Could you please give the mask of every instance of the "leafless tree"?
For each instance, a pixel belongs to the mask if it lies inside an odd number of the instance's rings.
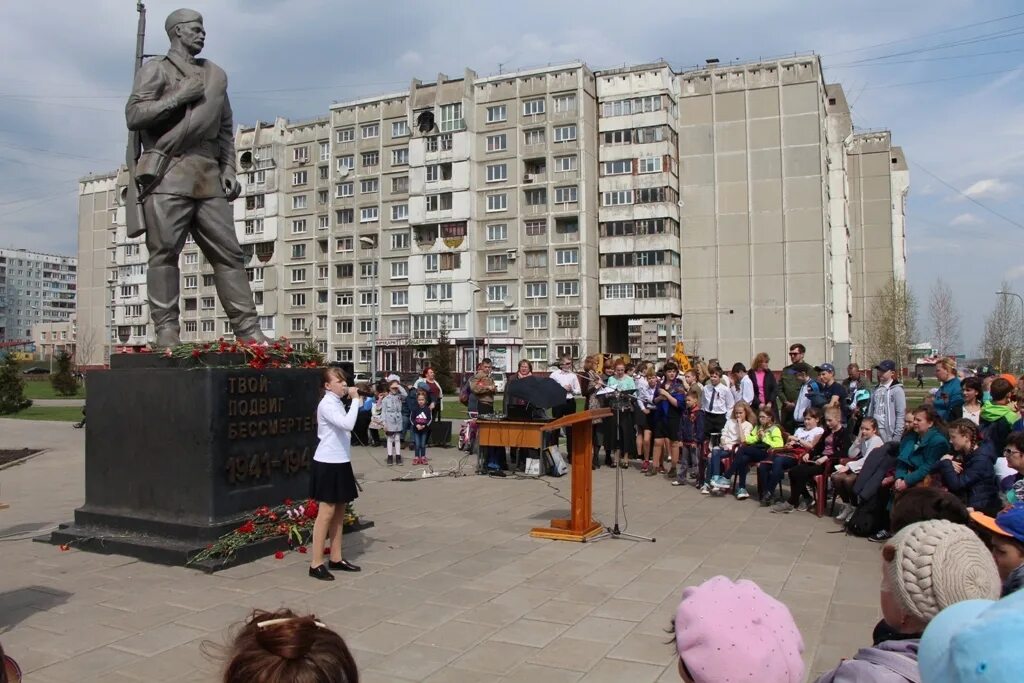
[[[1022,358],[1019,337],[1021,326],[1020,310],[1015,298],[999,294],[996,304],[986,319],[982,346],[983,354],[1002,372],[1015,372],[1020,370]],[[1002,281],[1001,291],[1012,292],[1008,281]]]
[[[872,365],[884,359],[892,359],[901,370],[908,361],[910,348],[917,336],[917,300],[908,284],[903,280],[892,280],[878,290],[868,326],[869,332],[869,359]]]
[[[960,346],[960,316],[954,304],[952,290],[946,281],[940,277],[934,283],[931,290],[929,302],[929,311],[931,319],[933,336],[933,343],[940,356],[950,356],[955,354]]]
[[[97,334],[95,328],[88,326],[83,326],[79,325],[76,331],[76,339],[73,356],[73,361],[76,366],[102,364],[102,360],[97,361],[94,356],[97,350]]]

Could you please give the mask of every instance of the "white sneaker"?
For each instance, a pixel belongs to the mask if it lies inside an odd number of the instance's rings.
[[[745,500],[749,498],[749,494],[745,488],[739,488],[736,493],[735,496],[737,500]]]
[[[711,489],[710,484],[706,483],[701,486],[699,491],[701,495],[711,495]]]

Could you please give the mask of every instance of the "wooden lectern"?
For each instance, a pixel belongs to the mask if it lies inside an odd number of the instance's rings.
[[[603,526],[592,518],[592,473],[591,464],[593,452],[592,420],[612,416],[612,411],[606,407],[569,415],[545,424],[540,431],[548,432],[568,426],[572,431],[571,502],[571,519],[552,519],[550,527],[538,527],[531,530],[532,537],[582,542],[601,533]]]

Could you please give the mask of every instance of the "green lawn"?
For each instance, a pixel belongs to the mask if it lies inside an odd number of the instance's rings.
[[[1,416],[8,418],[41,421],[51,421],[76,422],[82,419],[82,409],[78,407],[61,407],[33,406],[14,414]]]
[[[85,398],[86,394],[84,386],[80,386],[77,395],[70,397],[60,396],[56,393],[48,379],[46,380],[25,381],[25,397],[32,399],[52,399],[75,398]]]

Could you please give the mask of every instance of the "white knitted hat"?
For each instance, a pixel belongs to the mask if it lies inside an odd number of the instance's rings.
[[[989,551],[973,531],[966,526],[943,520],[928,520],[907,526],[895,535],[882,550],[890,585],[896,598],[911,613],[926,623],[947,606],[969,599],[999,599],[1001,584],[995,564]]]

